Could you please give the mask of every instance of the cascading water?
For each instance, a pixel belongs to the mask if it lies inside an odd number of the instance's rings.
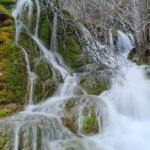
[[[17,6],[16,4],[16,9],[14,10],[12,14],[14,17],[16,24],[16,44],[22,51],[25,57],[26,66],[29,79],[28,78],[29,82],[28,80],[29,90],[29,95],[28,102],[29,104],[33,104],[32,100],[33,98],[33,91],[34,83],[36,78],[34,73],[31,70],[29,61],[28,56],[28,55],[25,49],[19,45],[18,41],[20,33],[22,29],[22,25],[21,27],[20,22],[18,18],[22,16],[21,15],[23,10],[24,9],[28,7],[29,8],[28,17],[29,21],[32,15],[33,7],[32,1],[28,0],[27,1],[25,0],[22,1],[18,1]]]
[[[57,28],[57,16],[56,12],[54,16],[53,27],[53,31],[51,39],[51,43],[50,50],[45,47],[40,40],[38,36],[39,25],[40,15],[40,5],[39,0],[36,0],[37,12],[37,19],[36,23],[35,30],[30,32],[30,29],[22,23],[21,19],[22,12],[28,7],[29,12],[28,13],[31,18],[32,14],[32,1],[29,0],[27,1],[18,0],[15,10],[13,11],[13,15],[15,19],[16,25],[16,43],[19,48],[23,51],[25,58],[27,71],[29,76],[30,82],[29,81],[30,86],[29,103],[25,110],[18,115],[12,118],[16,123],[16,127],[14,127],[14,136],[15,140],[13,148],[14,150],[18,150],[20,146],[20,140],[21,136],[31,136],[33,137],[33,141],[31,145],[32,149],[37,149],[38,145],[39,137],[37,139],[36,134],[37,136],[40,129],[41,131],[41,140],[40,138],[41,143],[40,147],[44,150],[53,148],[52,144],[55,140],[58,144],[60,140],[64,140],[68,138],[73,140],[75,138],[73,134],[64,127],[61,122],[59,117],[63,114],[63,110],[64,100],[79,93],[82,93],[82,89],[78,86],[76,74],[70,75],[69,69],[63,62],[62,58],[57,52],[56,40]],[[35,42],[41,51],[47,62],[51,64],[54,69],[58,70],[62,77],[64,81],[58,88],[56,92],[53,97],[49,98],[43,103],[37,105],[33,105],[32,99],[33,99],[32,95],[34,82],[34,74],[31,70],[29,61],[27,53],[25,49],[18,44],[18,40],[22,29],[25,29],[29,35]],[[28,131],[28,127],[31,128],[31,133],[24,135],[24,130]],[[26,123],[29,124],[28,119],[29,121],[32,117],[33,123],[26,127]],[[19,118],[24,122],[17,123],[16,121]],[[42,120],[39,127],[37,121],[41,119]],[[28,144],[29,141],[24,141],[24,144]],[[35,122],[34,129],[32,126]],[[23,118],[27,121],[22,120]],[[20,135],[21,132],[23,135]]]
[[[108,115],[109,117],[105,121],[105,126],[102,133],[96,136],[91,138],[87,138],[85,141],[88,150],[91,150],[94,146],[96,150],[139,150],[148,150],[150,147],[150,142],[149,144],[150,138],[149,134],[150,132],[150,108],[150,88],[149,90],[150,85],[150,81],[146,78],[144,68],[136,65],[130,62],[129,61],[126,65],[121,67],[119,71],[119,75],[113,79],[111,89],[100,96],[105,102],[107,106]]]
[[[117,75],[112,80],[112,85],[111,89],[101,94],[99,97],[100,99],[101,97],[106,105],[106,109],[108,114],[104,120],[103,132],[93,137],[88,137],[84,139],[85,144],[86,146],[86,150],[90,150],[94,148],[96,150],[148,150],[150,147],[150,142],[149,144],[150,138],[149,134],[150,132],[150,88],[149,90],[150,85],[150,81],[146,75],[146,71],[145,66],[138,66],[126,59],[120,55],[121,58],[124,63],[120,63]],[[118,31],[118,45],[119,49],[125,51],[125,53],[132,49],[134,45],[134,39],[132,35],[127,36],[127,35],[120,31]]]
[[[110,90],[106,91],[99,96],[96,97],[96,103],[97,117],[101,118],[103,116],[103,130],[97,135],[88,137],[84,136],[81,138],[77,137],[65,128],[60,121],[63,111],[65,99],[82,94],[86,97],[86,93],[78,86],[78,78],[76,74],[70,75],[69,70],[58,53],[57,52],[56,42],[57,22],[57,16],[55,13],[53,31],[50,51],[43,45],[38,36],[38,27],[40,12],[39,1],[36,0],[37,10],[38,8],[37,15],[36,29],[34,34],[28,33],[32,38],[40,49],[45,58],[52,66],[54,68],[59,71],[64,81],[64,83],[59,86],[53,97],[49,98],[37,105],[31,105],[32,95],[29,97],[30,104],[25,110],[16,116],[6,119],[6,122],[12,124],[15,131],[13,150],[20,150],[20,142],[26,149],[25,144],[32,145],[30,149],[37,150],[71,150],[71,148],[75,150],[92,150],[90,149],[99,150],[150,150],[150,93],[150,82],[145,74],[145,67],[134,64],[126,59],[122,59],[122,55],[119,55],[120,59],[118,61],[122,60],[124,63],[117,62],[120,64],[116,75],[112,80],[112,86]],[[20,17],[23,10],[27,7],[29,7],[29,16],[32,16],[32,2],[29,0],[19,0],[13,13],[16,23],[16,41],[17,45],[24,53],[26,62],[27,70],[30,80],[30,93],[32,93],[33,85],[32,79],[34,75],[31,70],[29,63],[28,56],[25,49],[22,48],[17,42],[20,32],[25,27],[20,27]],[[126,51],[129,51],[133,44],[120,30],[118,36],[118,46]],[[99,49],[105,48],[96,41],[96,47],[90,33],[84,28],[83,28],[85,40],[89,41],[90,39],[88,50],[99,47]],[[79,132],[81,132],[82,116],[82,110],[85,105],[81,105],[79,112],[79,118],[78,122],[79,126]],[[98,112],[102,109],[101,103],[103,103],[105,107],[103,107],[105,115],[101,116]],[[24,136],[25,140],[21,141]],[[108,61],[105,65],[109,65]],[[111,58],[110,55],[106,58]],[[72,147],[67,146],[72,144]],[[107,59],[103,59],[104,62]],[[132,38],[130,34],[130,38]],[[116,59],[112,60],[116,61]]]
[[[129,51],[133,48],[134,45],[133,40],[132,34],[131,33],[129,38],[128,35],[127,35],[121,31],[118,31],[118,33],[117,38],[118,36],[117,46],[119,50],[124,52]],[[130,38],[131,36],[131,40]],[[124,42],[125,41],[127,42]]]
[[[39,27],[40,13],[40,4],[39,0],[34,1],[36,2],[37,8],[37,21],[35,31],[35,35],[37,38],[38,34]]]

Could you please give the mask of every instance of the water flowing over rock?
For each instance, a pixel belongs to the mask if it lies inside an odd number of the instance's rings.
[[[16,149],[14,150],[21,149],[36,149],[34,150],[41,149],[45,149],[45,148],[49,149],[51,146],[50,140],[52,142],[54,142],[58,140],[62,140],[69,139],[74,137],[74,135],[61,125],[61,123],[59,119],[55,117],[45,116],[41,114],[28,114],[22,113],[24,114],[19,114],[8,119],[4,120],[0,123],[1,125],[0,135],[0,139],[2,139],[2,141],[0,140],[5,147],[2,147],[2,149]],[[4,136],[7,140],[8,139],[7,143],[3,143],[3,140]],[[14,127],[15,125],[15,129]]]
[[[150,67],[145,65],[141,66],[134,63],[127,59],[130,55],[131,51],[135,46],[135,42],[133,34],[114,29],[108,29],[109,43],[103,46],[92,34],[87,28],[80,24],[74,23],[74,17],[66,10],[59,8],[58,1],[34,0],[18,0],[11,15],[4,7],[0,5],[0,22],[0,51],[2,55],[2,63],[0,63],[0,117],[7,117],[0,119],[0,149],[3,150],[100,150],[149,150],[150,146],[150,79],[148,78],[150,73]],[[15,112],[25,106],[20,112],[11,116],[7,116],[11,112]],[[14,23],[16,34],[13,33]]]

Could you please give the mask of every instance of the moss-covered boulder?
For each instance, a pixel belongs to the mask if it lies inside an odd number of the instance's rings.
[[[11,15],[1,4],[0,7],[0,55],[0,60],[1,58],[0,67],[0,117],[6,116],[6,115],[19,109],[22,104],[22,107],[25,101],[25,98],[27,86],[27,75],[23,57],[19,50],[16,46],[15,44],[14,21]],[[13,106],[11,108],[10,104],[11,105]]]
[[[80,84],[81,86],[88,94],[97,95],[101,94],[102,92],[108,89],[108,79],[103,75],[97,71],[95,73],[95,71],[93,72],[83,74],[85,73],[83,73],[80,78]]]
[[[101,111],[102,114],[102,110],[98,110],[96,106],[97,102],[99,102],[99,99],[93,96],[79,96],[77,97],[73,97],[67,100],[66,101],[64,109],[64,115],[62,118],[62,120],[63,124],[73,132],[77,134],[93,135],[94,134],[98,133],[101,129],[101,124],[102,120],[97,115],[98,111]]]

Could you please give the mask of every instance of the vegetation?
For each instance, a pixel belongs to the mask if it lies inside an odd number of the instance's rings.
[[[83,46],[81,42],[79,40],[78,36],[80,36],[80,32],[78,28],[73,22],[73,17],[65,10],[62,11],[64,15],[64,19],[59,20],[60,24],[59,26],[58,37],[58,48],[59,52],[62,56],[65,62],[68,66],[72,68],[76,68],[84,65],[86,63],[81,59],[80,55],[81,55],[83,50]]]
[[[48,8],[43,6],[42,8],[41,6],[42,11],[41,9],[40,19],[39,28],[40,28],[39,32],[39,36],[41,40],[48,49],[50,48],[51,37],[52,33],[53,21],[53,14],[50,8]],[[48,17],[49,15],[50,17],[49,19]],[[48,16],[47,15],[46,13],[48,13]],[[49,20],[50,19],[50,22]]]
[[[13,103],[22,103],[22,105],[25,101],[25,97],[27,85],[27,75],[25,67],[23,63],[23,59],[22,55],[19,50],[16,46],[14,40],[14,21],[13,19],[6,9],[1,5],[0,6],[0,12],[4,12],[4,14],[0,14],[0,21],[1,19],[0,26],[0,34],[1,32],[0,39],[0,60],[1,58],[0,67],[0,105],[6,103],[4,104]],[[6,111],[5,109],[3,110],[1,110],[1,114],[0,117],[9,113],[11,110]]]
[[[97,133],[99,129],[99,125],[96,117],[90,116],[88,116],[84,118],[83,121],[82,129],[85,134],[90,134]]]
[[[6,8],[7,8],[7,9],[10,13],[12,9],[13,8],[16,1],[17,0],[1,0],[0,3],[2,5]]]
[[[91,74],[83,76],[81,76],[80,83],[80,84],[85,91],[89,94],[96,95],[98,95],[104,91],[108,89],[106,80],[107,80],[106,78],[100,75],[98,76],[93,73],[91,73]]]
[[[112,27],[111,31],[113,36],[117,36],[117,34],[118,30],[114,27]]]
[[[8,115],[10,112],[10,110],[2,109],[0,109],[0,117],[4,117]]]

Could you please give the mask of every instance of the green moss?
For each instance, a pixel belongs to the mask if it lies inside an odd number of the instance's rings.
[[[13,131],[11,128],[11,126],[7,124],[7,120],[4,124],[3,120],[1,123],[0,121],[0,150],[12,150],[13,149],[13,145],[14,144],[10,145],[11,142],[10,142],[13,136],[14,136]]]
[[[13,25],[11,26],[5,26],[0,28],[0,32],[2,32],[11,33],[11,34],[14,33],[14,26]],[[5,33],[3,33],[3,34],[4,34]]]
[[[61,11],[63,14],[64,19],[72,19],[70,20],[74,19],[72,15],[70,14],[68,10],[64,9],[61,10]]]
[[[87,90],[89,94],[97,95],[101,93],[107,89],[106,85],[104,84],[106,83],[101,83],[94,85],[94,89],[93,86],[91,88],[90,86],[85,89]]]
[[[1,1],[0,4],[0,12],[5,13],[7,14],[8,12],[6,8],[2,5],[1,6]]]
[[[41,101],[44,97],[44,99],[54,94],[55,91],[57,87],[57,83],[54,79],[53,77],[53,73],[51,69],[51,67],[46,61],[42,60],[36,65],[35,73],[36,71],[37,77],[37,83],[39,84],[36,84],[34,92],[35,97],[34,98],[34,102],[36,102]]]
[[[2,150],[6,150],[5,145],[6,147],[7,142],[9,139],[7,136],[1,133],[0,134],[0,149]]]
[[[150,65],[150,61],[146,59],[142,58],[138,60],[137,63],[139,65]]]
[[[117,36],[118,31],[117,28],[113,27],[112,27],[111,31],[113,36]]]
[[[96,77],[94,77],[94,73],[92,77],[90,76],[81,77],[80,84],[85,91],[89,94],[96,95],[98,95],[104,91],[108,89],[107,88],[106,79],[105,78],[100,76]]]
[[[2,65],[4,69],[4,77],[5,75],[4,81],[4,85],[5,89],[0,92],[0,98],[2,98],[0,101],[1,103],[5,103],[6,101],[15,102],[22,101],[25,94],[24,92],[26,88],[26,83],[27,76],[25,68],[21,63],[22,59],[19,53],[19,51],[15,46],[15,45],[12,40],[8,39],[7,39],[3,45],[3,46],[0,47],[0,53],[4,53],[2,54],[5,58],[4,57],[2,61]],[[4,97],[5,95],[5,99],[3,99]],[[7,96],[6,94],[7,92]]]
[[[89,134],[97,133],[99,129],[99,125],[96,117],[90,116],[88,116],[83,119],[83,124],[82,129],[84,133]]]
[[[45,62],[43,61],[42,61],[37,65],[36,72],[42,81],[44,81],[48,79],[53,77],[53,72],[52,74],[51,66]]]
[[[52,24],[52,20],[51,20],[50,24],[48,20],[52,18],[52,12],[50,8],[48,8],[40,7],[42,8],[41,11],[40,17],[39,30],[40,28],[39,32],[39,36],[41,40],[48,49],[50,46],[50,37],[51,39],[50,35],[52,34],[52,28],[51,30]],[[45,12],[45,8],[48,14],[49,17],[50,15],[50,18],[47,18],[47,14]]]
[[[72,16],[71,18],[70,16],[70,20],[59,20],[59,24],[58,39],[58,50],[59,52],[62,56],[65,62],[68,66],[72,68],[76,68],[81,66],[85,64],[85,63],[80,57],[80,56],[82,52],[82,45],[80,41],[79,40],[78,36],[80,35],[80,31],[77,26],[72,20]],[[67,16],[69,17],[69,12],[66,12],[65,10],[65,15],[68,14]],[[68,17],[67,19],[69,19]]]
[[[10,110],[2,109],[0,109],[0,118],[3,117],[4,117],[10,113]]]
[[[23,103],[24,98],[26,93],[27,77],[25,66],[23,64],[23,59],[21,53],[20,53],[18,48],[16,48],[14,40],[14,24],[13,20],[10,16],[9,14],[5,14],[6,16],[7,17],[3,17],[3,20],[0,27],[0,33],[1,31],[0,40],[0,56],[1,60],[0,67],[0,75],[1,73],[0,79],[1,83],[0,86],[1,90],[0,91],[0,104],[4,103],[8,103],[17,102]]]
[[[51,66],[43,56],[42,58],[42,54],[36,43],[33,40],[27,33],[23,32],[20,36],[19,42],[21,46],[25,49],[28,55],[30,65],[31,69],[36,75],[36,81],[34,85],[33,98],[33,102],[37,103],[46,98],[52,95],[54,92],[57,86],[57,82],[53,79],[53,73],[51,69]]]
[[[69,99],[65,105],[65,110],[69,111],[74,107],[76,106],[76,99],[72,98],[70,99]]]
[[[21,33],[19,40],[19,44],[25,49],[28,55],[30,66],[32,71],[33,69],[34,71],[35,63],[36,59],[39,57],[40,53],[40,51],[37,45],[34,41],[27,33],[23,32],[24,33]]]
[[[17,0],[0,0],[0,4],[2,4],[5,8],[6,6],[7,10],[11,11],[14,6],[14,5],[16,1]]]
[[[6,87],[1,91],[0,92],[0,103],[13,102],[22,102],[23,98],[24,100],[26,85],[27,74],[25,73],[25,69],[21,66],[23,65],[18,65],[16,64],[15,66],[14,62],[6,61],[6,64],[4,65],[5,69],[4,78],[4,86],[2,87]]]

